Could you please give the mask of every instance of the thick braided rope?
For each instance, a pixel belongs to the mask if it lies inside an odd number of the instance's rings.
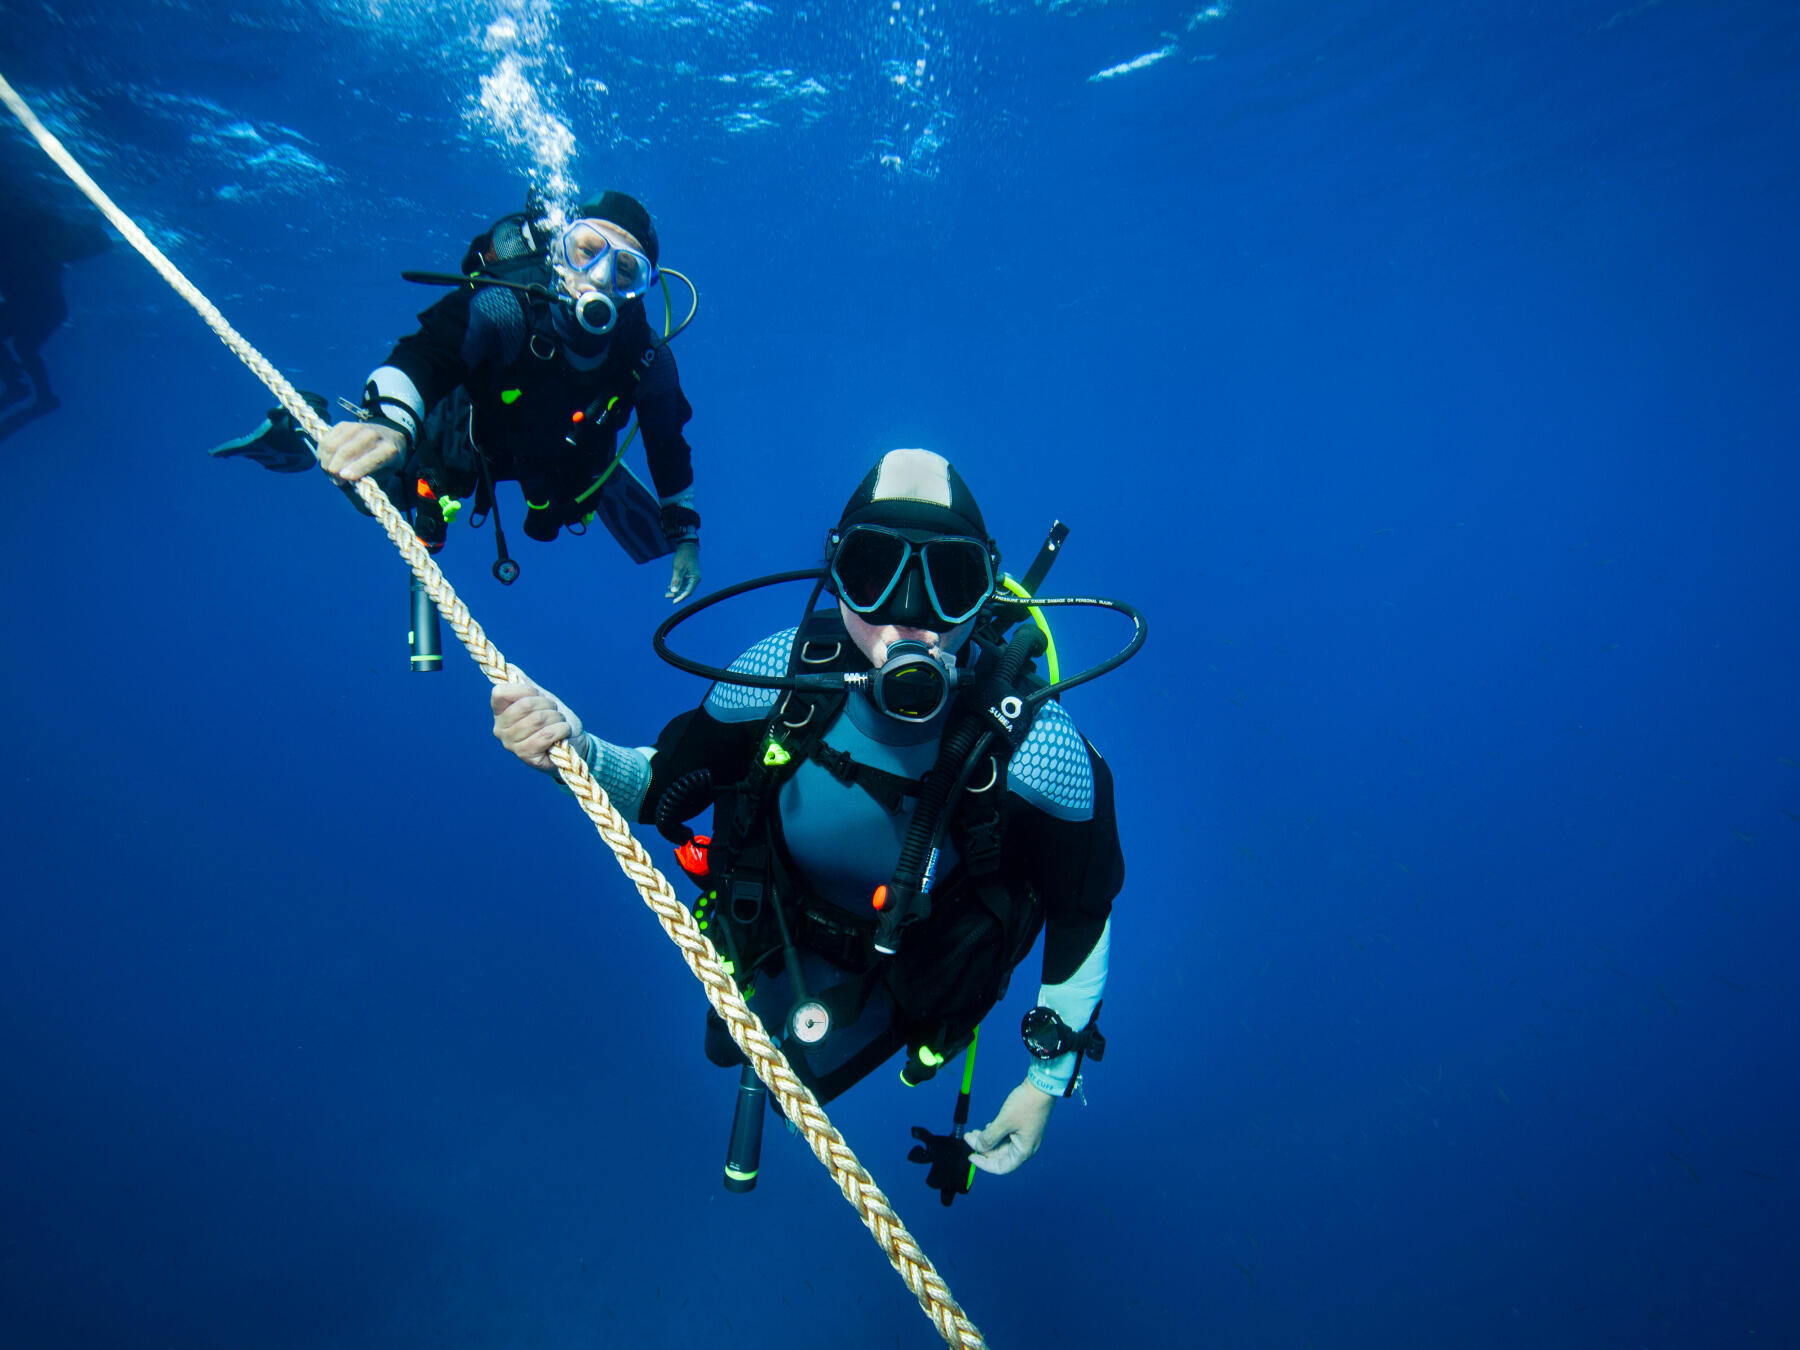
[[[980,1350],[986,1343],[868,1173],[742,997],[716,951],[589,772],[565,740],[550,752],[560,775],[703,988],[735,1041],[850,1202],[947,1344],[967,1350]],[[218,337],[263,382],[316,443],[328,427],[283,376],[228,323],[220,312],[110,199],[0,75],[0,98],[47,154],[170,285],[192,305]],[[489,641],[423,545],[383,492],[365,478],[356,484],[358,496],[380,523],[483,672],[496,684],[524,678]]]

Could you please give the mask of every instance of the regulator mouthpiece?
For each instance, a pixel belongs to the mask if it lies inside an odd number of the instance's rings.
[[[926,722],[937,716],[947,704],[955,685],[956,671],[932,654],[926,644],[912,639],[890,643],[883,664],[866,677],[871,698],[884,714],[904,722]]]
[[[600,291],[592,291],[572,300],[576,321],[584,331],[597,336],[604,336],[610,333],[616,325],[619,317],[617,306],[610,296]]]

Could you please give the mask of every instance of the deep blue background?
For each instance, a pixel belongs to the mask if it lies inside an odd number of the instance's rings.
[[[1789,5],[1608,0],[1547,6],[1255,3],[1214,6],[910,4],[513,8],[550,58],[530,75],[579,138],[570,176],[639,190],[705,305],[677,348],[691,399],[709,584],[808,563],[848,488],[883,448],[932,445],[964,469],[1017,568],[1058,515],[1075,528],[1056,585],[1133,599],[1154,628],[1142,658],[1068,704],[1114,765],[1131,876],[1117,911],[1107,1057],[1029,1167],[944,1212],[902,1159],[909,1124],[948,1118],[951,1089],[872,1080],[833,1114],[994,1345],[1705,1346],[1799,1344],[1794,979],[1800,863],[1794,316],[1800,306],[1800,19]],[[0,1340],[10,1346],[931,1346],[937,1338],[800,1143],[772,1133],[752,1198],[717,1185],[734,1082],[699,1059],[700,996],[575,808],[493,745],[482,677],[460,656],[436,679],[406,672],[404,578],[384,539],[321,481],[208,461],[203,448],[254,423],[265,393],[124,246],[68,274],[73,321],[46,349],[66,407],[6,442],[0,829]],[[428,297],[394,273],[453,264],[466,238],[519,199],[535,160],[469,109],[498,60],[481,33],[503,6],[6,5],[1,68],[249,338],[303,385],[350,393]],[[444,561],[499,646],[615,740],[641,743],[702,692],[648,653],[664,575],[628,567],[604,538],[519,547],[526,575],[507,593],[487,579],[490,539],[459,532]],[[1036,983],[1021,977],[981,1056],[975,1115],[984,1121],[1024,1068],[1009,1031]],[[790,617],[777,596],[696,632],[721,657]],[[1098,658],[1118,631],[1078,614],[1060,625],[1073,657]],[[43,171],[34,148],[0,138],[9,192]],[[925,55],[929,86],[893,83]]]

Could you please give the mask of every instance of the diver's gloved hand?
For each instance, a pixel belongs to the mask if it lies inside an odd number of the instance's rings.
[[[665,595],[674,603],[679,603],[689,597],[695,590],[700,582],[699,549],[697,540],[685,540],[675,546],[670,583]]]
[[[334,424],[319,441],[319,463],[326,473],[341,484],[347,484],[391,466],[398,466],[407,451],[406,438],[398,429],[384,425],[353,420]]]
[[[1026,1081],[1011,1091],[995,1119],[985,1129],[968,1131],[965,1138],[972,1151],[971,1161],[975,1167],[995,1175],[1013,1172],[1038,1151],[1057,1099]]]
[[[956,1195],[969,1193],[973,1178],[970,1162],[971,1150],[965,1139],[950,1135],[936,1135],[922,1127],[914,1126],[911,1135],[920,1142],[909,1151],[908,1161],[930,1165],[925,1184],[940,1192],[942,1205],[949,1207]]]
[[[497,685],[491,693],[491,707],[494,714],[494,734],[506,748],[530,766],[554,775],[556,770],[550,756],[551,748],[566,739],[578,756],[585,756],[588,742],[579,717],[555,696],[526,678]]]

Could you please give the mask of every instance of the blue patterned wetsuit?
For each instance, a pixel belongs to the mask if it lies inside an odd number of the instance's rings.
[[[1084,1026],[1103,993],[1107,970],[1111,903],[1123,881],[1108,772],[1059,703],[1045,703],[1005,773],[1001,809],[1006,821],[1001,866],[1009,881],[1025,882],[1042,904],[1045,931],[1043,983],[1039,998],[1075,1029]],[[794,868],[814,897],[853,913],[866,913],[873,889],[891,878],[912,818],[912,798],[892,814],[871,796],[809,756],[781,783],[777,797],[779,837]],[[654,750],[622,748],[588,737],[588,763],[621,810],[641,814],[666,786],[694,769],[709,768],[718,782],[737,781],[760,739],[779,692],[721,683],[714,686],[701,708],[670,723]],[[884,716],[860,694],[852,694],[824,737],[824,745],[874,769],[916,781],[935,762],[944,721],[907,725]],[[879,991],[852,1029],[812,1066],[823,1075],[882,1030],[892,1010]],[[785,674],[794,631],[766,638],[732,664],[732,671],[770,675]],[[787,1005],[784,977],[772,974],[758,979],[757,1010],[771,1026],[779,1026]],[[1032,1083],[1060,1096],[1075,1068],[1072,1054],[1030,1068]],[[814,991],[839,974],[809,954],[805,976]],[[954,857],[940,860],[940,877],[953,871]]]

